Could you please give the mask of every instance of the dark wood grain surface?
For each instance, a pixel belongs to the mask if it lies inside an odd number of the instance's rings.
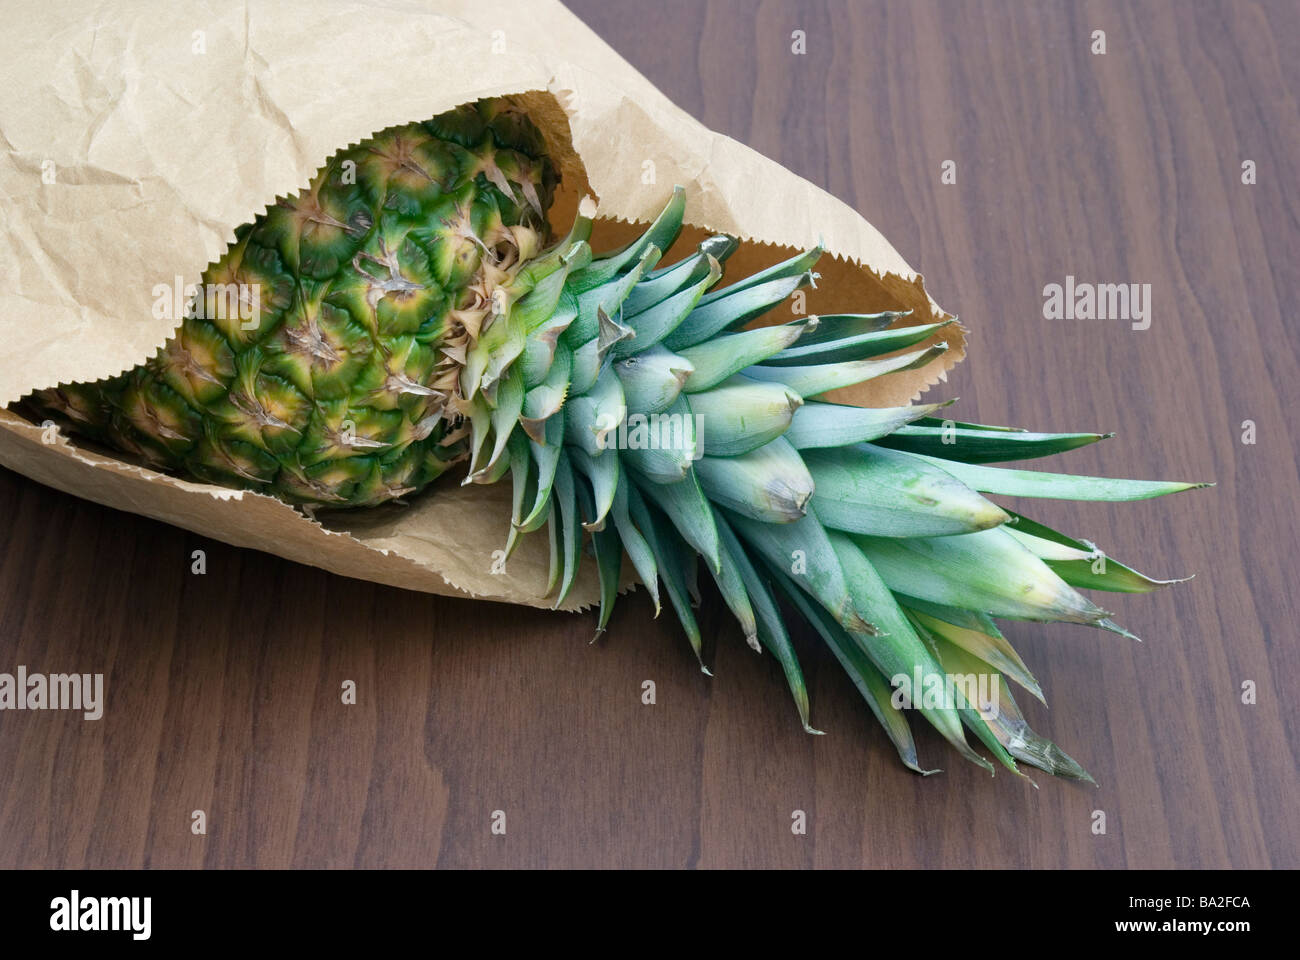
[[[101,721],[54,713],[0,713],[0,867],[576,866],[1251,867],[1300,865],[1296,764],[1297,610],[1296,304],[1300,299],[1300,10],[1294,2],[655,3],[574,0],[573,9],[672,98],[707,124],[749,144],[856,206],[925,276],[934,297],[971,327],[970,358],[932,396],[961,396],[960,418],[1054,429],[1113,429],[1119,437],[1054,461],[1077,472],[1219,481],[1218,488],[1140,504],[1040,506],[1037,514],[1155,575],[1197,578],[1151,597],[1113,597],[1113,608],[1144,644],[1079,627],[1012,624],[1006,630],[1039,678],[1052,709],[1026,703],[1031,722],[1093,771],[1097,789],[1034,775],[1040,788],[959,762],[938,738],[917,730],[923,758],[946,772],[926,779],[907,772],[836,664],[808,635],[799,636],[820,738],[803,734],[772,658],[754,656],[715,603],[703,623],[716,645],[714,679],[703,678],[669,616],[653,622],[644,595],[624,600],[602,642],[590,646],[595,615],[560,615],[415,594],[340,578],[89,504],[0,471],[0,670],[104,672],[109,703]],[[1043,286],[1070,276],[1093,282],[1152,284],[1152,322],[1043,320]],[[207,551],[207,575],[191,575],[191,550]],[[807,812],[808,835],[791,834],[793,810]],[[807,55],[791,54],[792,30],[806,31]],[[358,685],[357,705],[340,704],[343,680]],[[207,835],[190,832],[192,811],[207,813]],[[1091,54],[1092,30],[1105,30],[1107,53]],[[657,704],[641,704],[642,681],[657,684]],[[956,184],[940,183],[943,161],[956,161]],[[496,810],[506,812],[506,836],[489,831]],[[1242,162],[1254,161],[1258,182],[1242,184]],[[1255,423],[1257,443],[1242,443],[1244,420]],[[1106,834],[1093,833],[1094,810],[1106,813]]]

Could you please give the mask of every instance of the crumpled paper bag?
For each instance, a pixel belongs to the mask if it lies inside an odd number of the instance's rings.
[[[194,283],[233,238],[234,228],[305,184],[328,155],[387,126],[431,117],[462,102],[512,94],[541,126],[564,179],[551,219],[562,233],[585,193],[599,200],[594,249],[622,244],[659,211],[676,183],[687,187],[687,229],[665,263],[713,232],[727,232],[745,241],[726,266],[734,278],[824,242],[818,287],[807,293],[807,313],[912,309],[904,324],[944,318],[920,278],[867,220],[822,190],[684,113],[555,0],[417,3],[400,0],[256,0],[227,4],[78,0],[10,0],[0,44],[6,79],[0,94],[0,464],[60,490],[341,574],[408,588],[542,606],[548,553],[544,535],[528,536],[503,568],[500,559],[510,515],[508,487],[441,483],[406,505],[319,514],[317,521],[273,498],[164,476],[25,421],[2,407],[36,388],[113,375],[148,358],[169,336],[173,322],[153,318],[154,286]],[[945,375],[964,355],[964,331],[954,323],[943,332],[951,350],[922,369],[892,375],[836,397],[865,405],[903,404]],[[587,564],[564,609],[582,609],[598,596],[592,564]]]

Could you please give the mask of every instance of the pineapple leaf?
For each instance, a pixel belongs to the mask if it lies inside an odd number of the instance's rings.
[[[650,433],[651,423],[644,421],[628,424],[626,441],[619,453],[629,467],[656,483],[675,485],[689,474],[699,446],[699,439],[696,435],[696,419],[692,414],[692,407],[684,395],[680,395],[656,423],[655,433]]]
[[[693,470],[690,470],[681,481],[667,484],[638,479],[638,486],[642,494],[667,515],[682,538],[700,554],[715,573],[719,572],[721,564],[718,535],[713,510],[703,492]]]
[[[762,361],[767,366],[793,366],[813,364],[823,364],[872,358],[920,343],[953,321],[945,320],[940,322],[864,333],[816,343],[797,343]]]
[[[570,446],[566,451],[577,471],[587,479],[593,491],[593,504],[588,521],[582,526],[589,532],[597,532],[604,529],[606,520],[613,503],[619,478],[618,458],[615,453],[609,452],[593,457],[580,447]]]
[[[726,604],[740,625],[748,645],[757,651],[761,649],[758,638],[758,627],[755,611],[736,557],[723,541],[722,526],[723,521],[715,517],[715,524],[718,530],[720,564],[718,570],[713,572],[713,577]]]
[[[975,532],[997,526],[1010,519],[1007,513],[942,470],[906,455],[865,444],[856,446],[804,451],[804,459],[816,484],[815,509],[824,525],[849,532],[891,537],[938,537]]]
[[[912,603],[918,603],[900,595],[898,599],[904,611],[919,630],[925,630],[933,637],[940,637],[993,666],[1025,688],[1041,702],[1046,703],[1040,686],[1019,655],[988,617],[982,617],[988,625],[975,628],[956,624],[917,609]]]
[[[689,395],[690,409],[702,425],[701,436],[696,439],[704,456],[729,457],[745,454],[783,435],[790,426],[794,413],[802,403],[799,396],[780,383],[763,383],[737,375],[706,391]]]
[[[1005,433],[1022,433],[1027,432],[1024,428],[982,424],[960,421],[949,421],[944,419],[928,417],[916,421],[917,425],[936,427],[947,425],[966,430]]]
[[[715,283],[721,275],[721,266],[715,259],[709,258],[710,271],[695,284],[634,315],[624,314],[623,321],[634,332],[634,336],[616,344],[613,349],[613,357],[620,358],[630,356],[648,349],[658,344],[682,323],[693,310],[703,292]]]
[[[571,287],[580,294],[607,284],[619,274],[639,263],[650,249],[665,251],[674,243],[681,230],[686,201],[684,189],[678,185],[664,209],[641,237],[619,250],[595,259],[589,267],[575,273],[571,280]]]
[[[910,610],[924,612],[932,618],[991,636],[998,636],[998,630],[992,618],[988,614],[978,611],[946,605],[895,591],[899,603]]]
[[[650,349],[614,363],[613,368],[623,385],[628,411],[635,414],[653,414],[662,412],[674,403],[683,390],[683,386],[693,369],[691,363],[684,357],[669,351],[660,344]]]
[[[705,302],[703,297],[695,308],[664,340],[666,346],[676,351],[699,344],[714,337],[726,329],[740,326],[769,311],[788,297],[796,290],[813,282],[810,272],[791,277],[786,277],[755,285],[741,288],[737,285],[723,289],[723,295]]]
[[[923,417],[946,404],[929,404],[892,408],[868,408],[810,401],[795,411],[790,427],[785,436],[798,449],[838,447],[877,439],[918,418]]]
[[[744,375],[753,379],[784,384],[805,399],[837,389],[855,385],[891,373],[921,367],[946,351],[949,345],[942,342],[926,348],[894,357],[851,361],[829,364],[780,367],[757,365],[745,368]]]
[[[597,567],[600,601],[597,630],[594,639],[599,637],[605,630],[616,603],[623,552],[617,533],[611,528],[606,529],[602,518],[597,517],[593,494],[586,483],[578,482],[576,486],[582,514],[588,519],[582,526],[592,531],[592,542]]]
[[[1033,552],[1041,558],[1066,582],[1077,588],[1129,593],[1149,593],[1161,587],[1188,581],[1191,577],[1166,580],[1153,579],[1109,557],[1089,542],[1075,540],[1055,530],[1019,514],[1013,513],[1014,523],[1006,528]],[[1056,544],[1081,554],[1075,557],[1047,556],[1051,544]]]
[[[521,532],[533,532],[547,519],[552,496],[554,480],[560,456],[563,449],[565,411],[561,409],[544,422],[544,443],[530,441],[530,450],[534,462],[537,466],[536,498],[530,510],[519,526]]]
[[[557,262],[556,269],[544,276],[526,293],[517,302],[510,311],[512,322],[521,325],[523,330],[531,332],[555,316],[559,302],[565,290],[569,274],[576,262],[572,260],[568,262]],[[527,273],[527,266],[516,278],[516,287],[527,286],[523,278]],[[539,262],[534,260],[530,267]]]
[[[635,314],[663,301],[674,294],[693,285],[712,271],[711,259],[721,264],[722,258],[713,255],[706,247],[707,240],[691,255],[670,266],[653,271],[642,280],[623,303],[624,313]]]
[[[525,393],[520,419],[520,424],[531,439],[539,443],[545,442],[545,421],[556,414],[562,406],[568,391],[572,357],[570,349],[562,344],[557,344],[551,365],[544,379]]]
[[[691,362],[694,368],[684,385],[688,393],[697,393],[717,385],[743,369],[773,355],[797,340],[813,323],[807,320],[756,328],[733,334],[725,334],[682,350],[681,355]]]
[[[788,523],[804,516],[809,498],[813,495],[814,481],[798,452],[784,438],[779,437],[748,453],[734,457],[702,457],[694,466],[704,491],[713,502],[755,519],[770,523]]]
[[[1077,433],[1033,433],[1025,431],[1010,432],[913,425],[902,426],[896,431],[875,441],[878,445],[912,453],[929,455],[970,464],[979,464],[1046,457],[1110,438],[1115,434]]]
[[[1002,495],[1092,501],[1132,501],[1152,498],[1213,485],[1208,483],[1127,480],[990,467],[925,456],[927,460],[946,470],[971,487],[982,492]]]
[[[659,561],[658,568],[668,595],[702,671],[707,675],[711,675],[703,660],[702,639],[691,601],[692,587],[687,578],[687,569],[693,569],[694,554],[675,532],[660,511],[651,512],[653,508],[644,501],[636,484],[627,483],[619,486],[626,490],[630,515],[648,543],[653,554]]]
[[[752,564],[743,546],[725,519],[719,515],[715,517],[723,552],[729,556],[739,573],[756,617],[758,641],[779,660],[804,730],[810,733],[821,734],[809,724],[809,701],[805,681],[795,652],[771,589]]]
[[[906,767],[927,776],[941,771],[937,769],[926,770],[919,766],[915,742],[906,715],[892,704],[893,691],[881,673],[853,639],[825,610],[819,607],[775,567],[771,567],[773,575],[782,585],[787,599],[819,633],[854,684],[885,731]]]
[[[777,569],[790,571],[786,576],[811,595],[849,632],[856,635],[872,635],[879,631],[857,608],[843,569],[825,530],[815,516],[810,513],[790,523],[778,524],[765,523],[722,508],[722,513],[740,539]]]
[[[809,273],[822,255],[824,249],[819,243],[817,247],[741,279],[726,287],[711,292],[701,299],[701,306],[707,306],[717,301],[771,282],[784,279],[797,278]]]
[[[550,595],[558,585],[562,565],[560,541],[560,522],[558,516],[558,509],[550,509],[547,515],[549,519],[547,523],[549,554],[548,575],[544,595]]]
[[[561,336],[576,315],[576,300],[566,290],[562,299],[562,304],[574,303],[575,309],[571,314],[565,310],[543,323],[535,330],[530,332],[528,341],[518,363],[524,378],[525,386],[529,391],[546,381],[554,364],[558,361],[557,352],[561,348],[570,355],[568,361],[572,360],[570,348],[566,345],[562,346],[559,341]],[[567,383],[569,367],[566,362],[564,382]]]
[[[963,735],[961,722],[955,706],[947,703],[932,707],[925,704],[924,692],[936,683],[941,690],[946,689],[945,679],[937,659],[917,634],[885,584],[861,549],[846,534],[829,530],[828,537],[849,582],[854,600],[859,609],[868,610],[882,632],[873,637],[854,636],[868,656],[886,678],[906,677],[911,682],[919,673],[921,689],[912,691],[913,701],[926,720],[966,758],[991,770],[987,762],[972,750]]]
[[[809,330],[800,341],[801,345],[820,344],[884,331],[896,320],[911,314],[911,310],[889,311],[873,314],[839,314],[817,315],[818,324],[815,329]]]
[[[492,428],[495,435],[495,444],[487,465],[482,472],[486,473],[497,465],[518,422],[523,408],[525,394],[522,372],[513,366],[498,384],[495,397],[496,406],[491,415]]]
[[[511,434],[508,447],[512,482],[512,504],[511,525],[504,550],[507,560],[517,544],[520,531],[519,527],[523,519],[523,510],[530,488],[535,489],[536,473],[532,471],[527,438],[521,428]]]
[[[891,589],[942,604],[985,612],[1010,619],[1095,623],[1108,615],[1059,578],[1054,572],[1000,527],[974,533],[953,536],[904,539],[851,535]]]
[[[564,340],[576,348],[597,338],[600,333],[600,315],[602,311],[607,317],[620,314],[622,305],[640,280],[645,272],[659,256],[660,250],[652,246],[643,253],[629,273],[612,279],[609,283],[577,293],[578,308],[576,317],[561,336]]]
[[[993,666],[942,636],[935,635],[933,639],[940,659],[948,673],[964,676],[988,676],[997,696],[996,703],[981,706],[978,712],[983,725],[1011,756],[1054,775],[1069,779],[1096,783],[1087,771],[1052,742],[1035,733],[1028,725],[1005,680]]]
[[[577,505],[575,481],[567,453],[562,453],[557,466],[554,485],[556,496],[551,522],[560,526],[560,548],[559,559],[562,570],[560,578],[559,591],[554,608],[558,608],[567,597],[575,581],[580,559],[582,543],[580,521]]]
[[[626,402],[621,381],[613,372],[607,371],[601,374],[588,391],[581,395],[570,398],[567,403],[568,415],[565,420],[565,439],[568,444],[582,449],[592,456],[597,456],[604,450],[607,438],[623,421],[627,412]]]
[[[655,551],[633,521],[629,511],[629,483],[624,480],[615,484],[614,499],[611,511],[622,545],[654,603],[656,618],[662,610],[658,586],[659,577]]]

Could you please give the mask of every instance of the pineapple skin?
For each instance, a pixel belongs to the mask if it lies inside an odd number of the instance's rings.
[[[253,222],[236,229],[236,241],[203,273],[201,288],[171,339],[148,361],[114,378],[38,391],[25,402],[38,415],[69,423],[77,433],[137,456],[147,464],[221,485],[250,488],[301,504],[348,507],[376,504],[421,489],[465,454],[452,431],[452,399],[468,328],[476,332],[489,310],[493,283],[537,251],[548,235],[546,216],[559,179],[537,128],[510,101],[497,99],[465,105],[426,122],[392,127],[331,157],[304,191],[278,200]]]

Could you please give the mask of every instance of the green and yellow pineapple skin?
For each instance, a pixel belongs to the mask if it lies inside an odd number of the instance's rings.
[[[559,604],[570,591],[589,543],[600,581],[599,630],[609,622],[626,556],[659,610],[662,589],[704,667],[695,604],[702,565],[751,644],[779,660],[801,720],[809,731],[808,697],[782,607],[806,619],[846,670],[909,769],[921,770],[906,714],[893,703],[896,678],[919,678],[915,709],[964,757],[992,769],[965,738],[970,731],[1002,766],[1018,773],[1018,760],[1067,778],[1091,779],[1073,759],[1031,729],[1012,697],[1011,683],[1042,699],[1038,683],[993,620],[1070,621],[1130,636],[1078,589],[1145,593],[1162,585],[1077,540],[997,505],[987,495],[1121,501],[1163,496],[1196,485],[1072,476],[987,466],[1058,453],[1103,439],[1099,434],[1041,434],[941,419],[938,404],[867,410],[823,401],[828,392],[927,363],[944,350],[942,322],[899,327],[896,313],[804,317],[755,329],[751,323],[815,279],[816,249],[722,287],[723,266],[737,242],[717,235],[673,265],[658,265],[681,231],[685,200],[680,188],[638,241],[597,256],[588,245],[595,210],[585,200],[568,235],[549,246],[546,218],[557,180],[536,128],[508,102],[488,100],[421,124],[390,129],[333,157],[303,194],[279,202],[245,229],[204,283],[257,283],[264,309],[247,330],[239,317],[190,316],[154,360],[107,382],[59,386],[28,398],[38,414],[176,472],[313,506],[366,506],[417,492],[459,459],[469,460],[464,482],[513,481],[508,555],[521,535],[546,527],[551,546],[550,587]],[[990,678],[993,702],[927,698],[924,689],[954,676]]]
[[[298,503],[340,506],[372,504],[416,491],[443,472],[461,450],[442,444],[454,412],[446,409],[460,366],[442,351],[484,316],[484,270],[497,275],[538,252],[557,176],[535,127],[504,101],[484,101],[422,123],[394,127],[332,157],[302,193],[279,200],[253,223],[236,230],[236,242],[202,276],[206,296],[154,359],[119,377],[93,384],[66,385],[40,394],[36,400],[87,434],[162,467],[215,483],[252,488]],[[246,320],[225,296],[226,285],[256,293],[257,313]]]

